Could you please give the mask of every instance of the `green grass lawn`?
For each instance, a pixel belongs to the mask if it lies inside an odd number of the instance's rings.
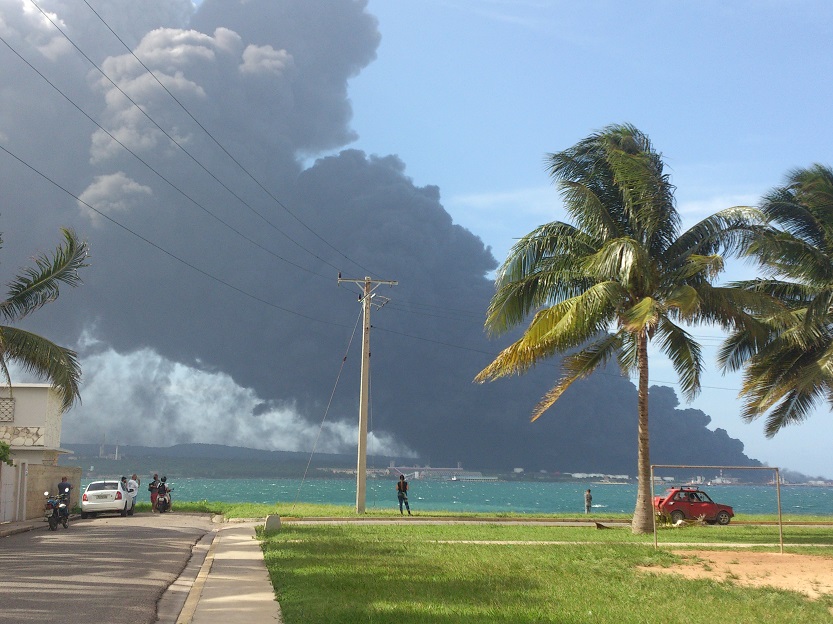
[[[676,544],[707,544],[711,547],[737,548],[737,544],[767,544],[754,548],[778,552],[778,527],[771,524],[745,524],[776,521],[776,516],[739,516],[727,527],[709,526],[661,527],[658,534],[660,549],[653,548],[653,535],[634,536],[629,528],[561,527],[540,525],[545,520],[588,519],[564,514],[500,514],[421,513],[414,518],[401,518],[397,510],[373,510],[362,519],[399,520],[394,524],[333,524],[293,523],[290,519],[357,518],[353,508],[345,506],[197,502],[175,502],[175,511],[223,514],[228,518],[261,518],[278,513],[285,521],[280,532],[263,537],[264,557],[282,609],[285,624],[399,623],[410,624],[557,623],[650,624],[667,622],[693,624],[832,623],[833,597],[812,601],[796,593],[771,589],[754,589],[708,580],[688,580],[672,575],[653,575],[638,571],[637,566],[676,566],[681,559],[668,550]],[[828,517],[785,516],[784,538],[787,552],[801,552],[833,557],[833,526],[796,526],[813,521],[830,522]],[[477,521],[469,524],[432,525],[420,522],[428,517]],[[592,517],[599,522],[629,521],[625,514]],[[511,520],[532,521],[528,524],[509,524]],[[147,503],[136,508],[149,511]]]
[[[221,514],[230,519],[243,518],[261,519],[273,513],[288,518],[357,518],[355,510],[352,506],[303,503],[292,504],[288,503],[262,504],[258,503],[227,503],[211,501],[174,501],[175,510],[184,512]],[[610,513],[587,516],[580,514],[532,514],[512,512],[489,514],[470,512],[433,511],[427,512],[419,511],[414,513],[416,518],[462,518],[474,520],[504,519],[541,520],[588,520],[629,522],[632,514],[620,514]],[[398,508],[392,506],[386,509],[370,509],[360,518],[369,519],[391,519],[400,517]],[[784,524],[816,522],[831,522],[830,516],[813,516],[784,514],[783,518]],[[777,515],[760,515],[738,514],[732,521],[731,525],[749,522],[777,522]],[[140,512],[150,512],[150,504],[141,502],[136,504],[136,510]]]
[[[637,566],[671,566],[680,559],[663,548],[653,549],[653,536],[633,536],[629,529],[598,530],[594,528],[531,526],[483,523],[472,525],[425,525],[404,520],[396,525],[313,525],[285,523],[279,532],[263,537],[265,559],[286,623],[426,623],[455,624],[510,623],[579,623],[642,624],[679,621],[687,624],[790,623],[832,622],[833,598],[812,601],[795,593],[770,589],[753,589],[707,580],[688,580],[670,575],[652,575],[637,571]],[[661,530],[661,542],[736,543],[778,543],[777,526],[728,526]],[[788,544],[828,544],[802,551],[833,556],[833,533],[829,528],[793,527],[785,538]]]

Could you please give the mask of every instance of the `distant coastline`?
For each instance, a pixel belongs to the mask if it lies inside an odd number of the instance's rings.
[[[308,453],[284,451],[270,451],[220,445],[188,444],[157,448],[127,445],[103,447],[99,445],[64,443],[63,447],[72,453],[59,456],[59,465],[81,466],[84,477],[102,477],[136,473],[143,477],[159,472],[173,478],[298,478],[355,480],[356,457],[348,454],[315,454],[311,459]],[[505,471],[483,470],[473,467],[434,468],[417,459],[370,456],[368,460],[368,478],[387,478],[398,475],[400,470],[413,480],[455,478],[458,482],[473,481],[575,482],[594,485],[628,485],[636,483],[636,479],[622,475],[576,472],[527,472],[517,468]],[[833,481],[810,479],[792,472],[786,480],[782,471],[782,486],[833,487]],[[701,485],[735,485],[764,484],[772,475],[761,470],[761,480],[716,483],[712,475],[699,475]],[[656,485],[689,484],[696,475],[688,472],[672,477],[660,477]]]

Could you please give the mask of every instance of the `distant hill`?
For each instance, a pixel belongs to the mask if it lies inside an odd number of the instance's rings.
[[[72,451],[73,455],[62,455],[59,460],[60,465],[80,465],[86,476],[109,476],[137,474],[144,478],[156,472],[172,478],[195,477],[200,478],[237,478],[300,477],[309,468],[308,476],[321,477],[323,468],[351,469],[356,467],[356,455],[316,453],[311,459],[309,453],[262,450],[213,444],[180,444],[168,447],[155,447],[124,445],[118,446],[118,460],[114,456],[116,448],[113,444],[106,447],[106,457],[99,457],[101,448],[94,444],[62,444],[63,448]],[[369,468],[382,468],[388,466],[392,458],[369,456],[367,462]],[[328,470],[325,475],[332,479],[333,473]]]

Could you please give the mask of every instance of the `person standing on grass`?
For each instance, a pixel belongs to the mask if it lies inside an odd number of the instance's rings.
[[[150,493],[151,505],[151,513],[155,512],[156,504],[156,500],[158,495],[159,477],[157,473],[153,473],[153,478],[150,484],[148,485],[148,489]]]
[[[585,514],[589,514],[591,511],[592,498],[591,491],[588,487],[584,495]]]
[[[400,475],[399,480],[396,485],[396,489],[399,503],[400,514],[403,514],[403,504],[409,515],[412,515],[410,511],[407,495],[408,489],[408,483],[405,479],[405,475]]]

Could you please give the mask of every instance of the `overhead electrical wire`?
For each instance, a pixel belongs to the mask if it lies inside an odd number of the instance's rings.
[[[264,247],[215,214],[181,189],[116,137],[87,113],[39,70],[0,36],[0,40],[22,61],[91,122],[150,171],[161,179],[179,194],[245,240],[278,259],[313,275],[329,280],[331,277],[320,274],[285,258]],[[209,171],[173,137],[168,133],[141,107],[112,80],[38,5],[34,0],[29,1],[39,10],[73,47],[133,105],[171,141],[200,166],[214,179],[236,197],[234,193]],[[121,44],[186,113],[236,164],[242,170],[262,188],[261,184],[222,145],[190,112],[176,97],[130,49],[127,45],[92,6],[84,0],[88,7]],[[433,309],[444,312],[452,311],[479,317],[481,313],[408,301],[408,305]],[[337,268],[307,249],[306,251],[331,267]],[[292,213],[278,198],[272,198],[284,209]],[[444,314],[436,317],[457,320],[453,315],[449,316]],[[353,263],[369,272],[371,271],[338,252]],[[241,199],[241,201],[257,214],[261,215]],[[289,236],[279,229],[284,236]],[[403,311],[410,312],[403,308],[399,308]]]
[[[300,243],[263,215],[222,181],[167,131],[142,107],[99,67],[52,18],[33,0],[29,1],[81,55],[151,123],[200,168],[243,205],[264,222],[282,235],[290,242],[322,262],[337,270],[339,268]],[[357,266],[367,271],[364,267],[338,250],[306,224],[267,189],[237,160],[215,138],[161,82],[153,73],[132,51],[107,23],[86,1],[88,7],[147,72],[186,113],[232,160],[252,180],[274,201],[303,226],[340,255]]]
[[[290,511],[294,510],[300,496],[301,490],[304,484],[325,423],[331,407],[347,358],[359,323],[362,317],[361,308],[358,314],[343,357],[328,402],[324,411],[322,419],[311,450],[310,455],[295,497],[292,504]]]
[[[248,177],[279,206],[283,209],[307,230],[338,254],[366,272],[373,273],[351,257],[345,254],[316,232],[291,210],[250,172],[247,168],[240,163],[189,110],[155,75],[112,28],[102,16],[91,6],[87,0],[83,0],[87,6],[122,45],[128,52],[165,91],[194,122],[237,166]]]
[[[8,47],[10,51],[42,78],[46,83],[56,91],[83,115],[135,158],[150,171],[156,175],[178,193],[197,207],[248,242],[276,258],[301,270],[331,281],[331,277],[325,276],[285,258],[263,246],[218,216],[182,190],[171,181],[102,126],[42,73],[36,68],[16,50],[0,34],[0,41]]]
[[[114,81],[61,29],[47,13],[42,10],[34,0],[29,0],[44,16],[89,63],[116,89],[151,123],[182,152],[224,189],[259,218],[289,241],[322,262],[337,270],[337,266],[324,259],[297,241],[268,219],[223,182],[198,159],[157,122],[151,117],[145,109],[141,106]],[[11,47],[5,40],[7,46]],[[108,132],[108,136],[113,136]],[[120,141],[120,145],[124,146]]]
[[[185,266],[218,283],[254,300],[281,311],[309,320],[338,327],[349,327],[343,324],[316,318],[300,312],[275,304],[236,286],[209,272],[200,268],[154,242],[92,206],[73,193],[68,189],[45,174],[0,144],[0,151],[2,151],[45,180],[97,214],[125,231]]]
[[[82,200],[70,191],[1,145],[1,150],[97,214],[158,250],[191,269],[241,294],[266,305],[305,319],[339,327],[348,327],[343,324],[319,319],[275,304],[250,293],[194,265],[143,236]],[[260,218],[294,244],[322,262],[333,268],[337,267],[304,246],[274,224],[226,185],[162,127],[109,77],[41,8],[34,0],[29,0],[84,58],[140,111],[149,121],[196,164],[229,193]],[[175,96],[137,56],[88,2],[83,1],[113,35],[209,138],[264,192],[300,224],[338,254],[367,272],[372,272],[339,250],[311,228],[251,174]],[[299,269],[326,279],[330,278],[286,259],[260,245],[197,202],[110,133],[56,86],[0,36],[0,40],[19,58],[80,112],[147,168],[184,197],[232,231],[270,255]],[[373,326],[381,331],[444,346],[484,354],[494,358],[496,353],[405,333],[377,326]],[[480,316],[475,312],[409,301],[408,305],[475,316]],[[463,321],[467,319],[412,310],[394,305],[390,306],[396,310],[417,315]],[[705,389],[713,389],[739,391],[735,388],[700,386]],[[680,385],[674,382],[649,380],[653,383]],[[719,337],[703,337],[709,339]]]

